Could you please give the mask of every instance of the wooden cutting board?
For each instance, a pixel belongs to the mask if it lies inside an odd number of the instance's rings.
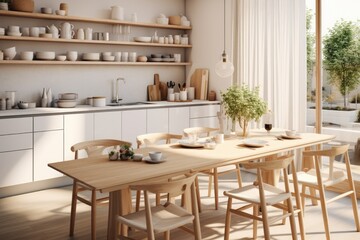
[[[195,99],[207,100],[207,95],[208,75],[208,69],[200,68],[198,69],[196,69],[192,75],[190,81],[190,86],[195,88]]]
[[[162,101],[166,101],[167,100],[167,96],[168,88],[166,84],[167,83],[161,82],[160,83],[160,89],[161,99]]]
[[[148,96],[148,100],[151,101],[160,101],[161,99],[159,88],[158,86],[154,85],[149,85],[147,86]]]
[[[160,83],[160,79],[159,74],[154,74],[154,85],[148,85],[148,97],[149,101],[159,101],[161,100]]]

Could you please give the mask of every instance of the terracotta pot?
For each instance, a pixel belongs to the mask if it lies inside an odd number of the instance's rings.
[[[34,1],[32,0],[12,0],[11,5],[11,10],[25,12],[33,12],[34,10]]]

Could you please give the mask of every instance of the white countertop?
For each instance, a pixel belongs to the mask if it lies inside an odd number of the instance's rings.
[[[43,115],[66,114],[80,113],[89,112],[114,111],[134,109],[145,109],[167,107],[190,106],[202,105],[215,104],[219,104],[221,101],[210,101],[198,100],[194,100],[191,102],[175,102],[161,101],[151,102],[151,104],[138,105],[118,106],[93,107],[89,105],[79,105],[74,108],[59,108],[51,107],[41,108],[41,107],[26,109],[16,109],[0,111],[0,118],[19,117],[28,116]]]

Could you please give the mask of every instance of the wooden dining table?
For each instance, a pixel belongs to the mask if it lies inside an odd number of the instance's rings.
[[[53,163],[49,164],[50,167],[86,185],[103,193],[109,193],[109,198],[108,239],[116,239],[117,231],[117,223],[116,219],[117,215],[122,215],[131,211],[131,204],[127,204],[131,198],[129,187],[131,185],[145,182],[166,180],[174,176],[207,170],[212,168],[275,155],[281,153],[313,146],[331,141],[335,137],[331,135],[308,133],[302,133],[298,139],[280,139],[274,136],[263,134],[250,136],[250,138],[264,140],[268,142],[262,147],[249,147],[244,144],[244,139],[236,137],[228,138],[222,143],[217,145],[215,149],[195,148],[182,147],[179,143],[150,146],[135,150],[136,153],[141,153],[147,156],[150,151],[161,151],[163,155],[164,161],[158,164],[150,164],[143,161],[110,161],[107,156],[80,159],[75,161],[66,161]],[[200,223],[195,223],[195,229],[200,232]]]

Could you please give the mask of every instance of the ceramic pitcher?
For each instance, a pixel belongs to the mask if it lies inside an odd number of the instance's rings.
[[[48,32],[52,34],[53,38],[59,38],[59,29],[53,24],[54,25],[49,26],[51,27],[47,26]]]
[[[92,28],[86,28],[85,31],[85,39],[88,40],[92,40],[93,30]]]
[[[61,32],[60,34],[61,38],[68,39],[72,39],[75,33],[74,34],[73,28],[74,30],[74,25],[69,23],[70,22],[65,22],[61,24]]]

